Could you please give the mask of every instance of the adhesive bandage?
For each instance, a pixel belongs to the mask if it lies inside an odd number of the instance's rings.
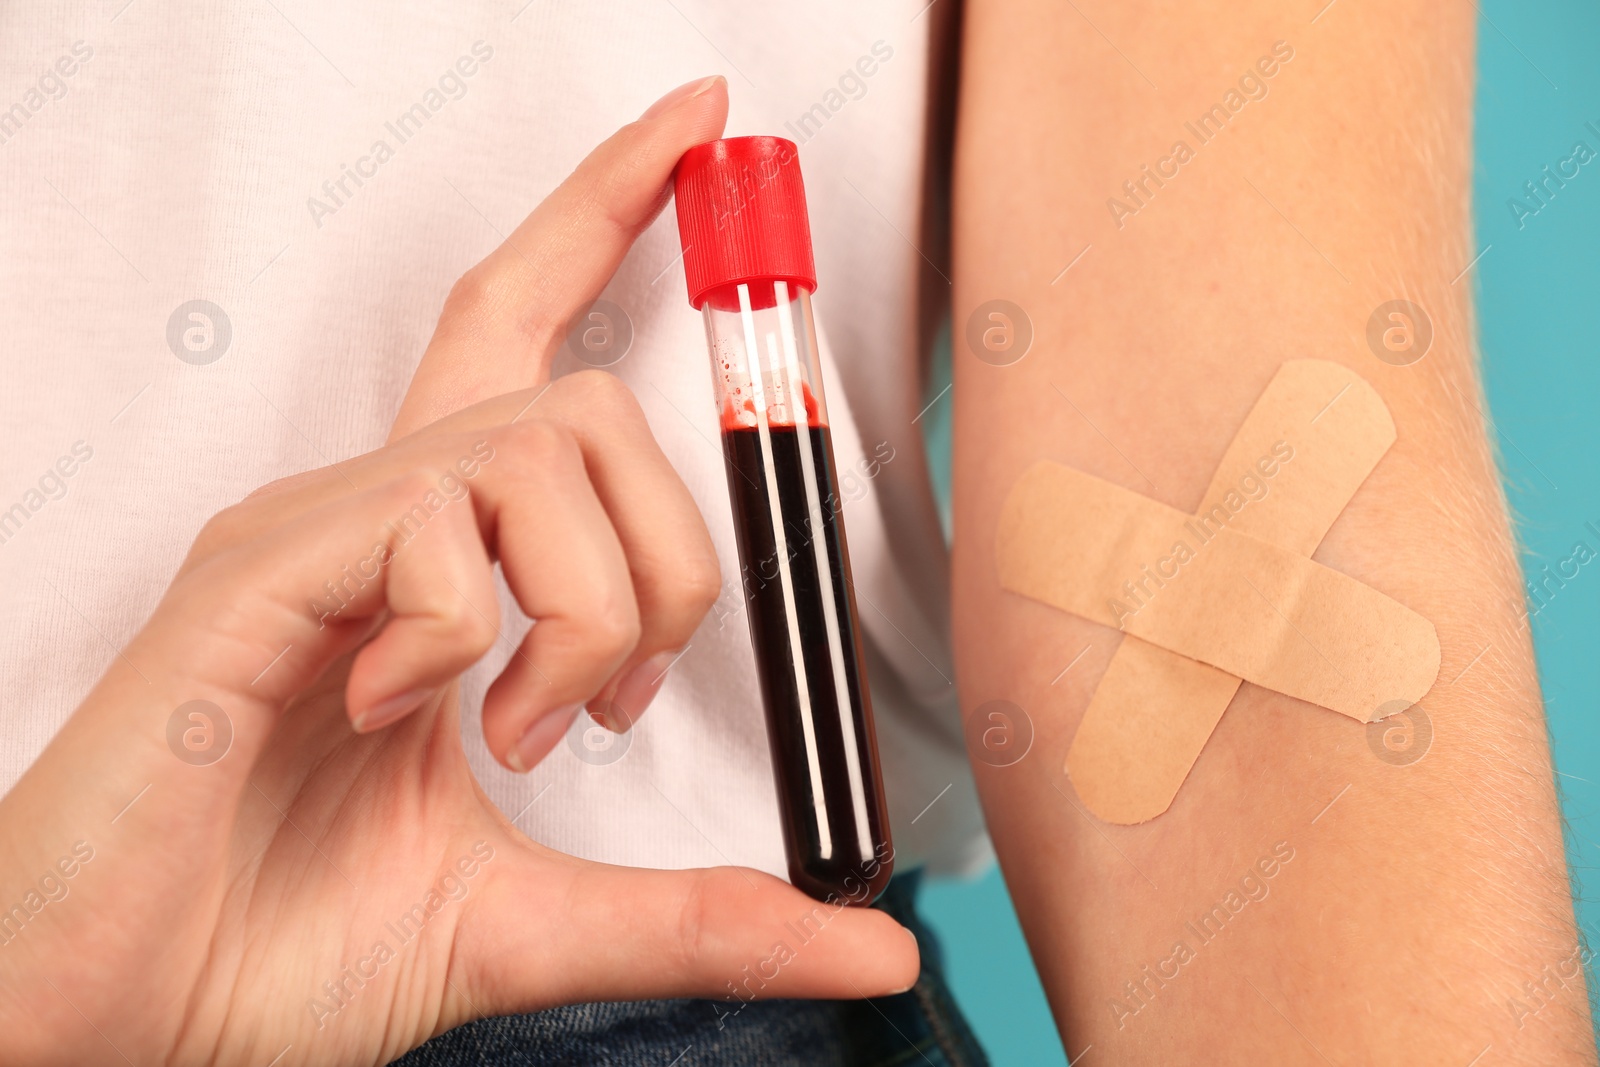
[[[1373,388],[1348,368],[1327,361],[1298,360],[1284,364],[1257,402],[1220,463],[1199,509],[1193,516],[1072,469],[1042,463],[1028,470],[1008,494],[995,547],[1003,587],[1123,631],[1127,635],[1093,697],[1067,756],[1067,771],[1086,806],[1106,822],[1142,822],[1166,810],[1243,678],[1367,722],[1416,702],[1431,687],[1440,666],[1438,640],[1432,624],[1393,600],[1308,558],[1395,437],[1392,420]]]

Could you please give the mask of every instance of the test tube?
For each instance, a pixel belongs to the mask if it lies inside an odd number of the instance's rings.
[[[791,883],[816,899],[863,905],[875,900],[890,878],[894,859],[882,786],[811,304],[816,281],[797,147],[786,139],[762,136],[717,140],[689,149],[675,173],[676,207],[691,305],[704,315],[750,630],[767,725]]]

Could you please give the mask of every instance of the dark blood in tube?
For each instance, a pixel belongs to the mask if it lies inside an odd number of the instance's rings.
[[[844,533],[836,513],[838,494],[828,431],[825,427],[774,426],[769,429],[770,452],[763,450],[758,429],[724,429],[724,445],[747,602],[786,833],[788,867],[792,882],[814,897],[850,896],[852,876],[863,884],[854,895],[875,898],[888,878],[888,830],[878,799],[877,783],[863,779],[875,770],[870,709],[859,666],[861,654]],[[785,545],[773,532],[771,486],[776,487]],[[878,857],[878,877],[866,878],[863,858]],[[821,501],[821,529],[813,528],[812,503]],[[828,604],[835,623],[830,633]]]

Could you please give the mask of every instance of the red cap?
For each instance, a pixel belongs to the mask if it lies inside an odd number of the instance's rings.
[[[764,135],[715,140],[690,148],[679,161],[675,173],[676,208],[690,303],[698,309],[712,292],[723,287],[762,280],[792,282],[814,292],[816,281],[806,204],[796,144],[786,139]]]

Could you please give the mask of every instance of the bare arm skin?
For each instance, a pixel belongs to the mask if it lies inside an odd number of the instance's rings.
[[[1542,709],[1524,615],[1520,575],[1482,411],[1472,337],[1469,189],[1474,10],[1469,3],[1346,1],[1316,14],[1316,4],[1171,5],[974,0],[967,7],[954,183],[955,344],[955,625],[963,711],[997,698],[1020,705],[1037,729],[1031,753],[1010,768],[975,763],[991,831],[1067,1049],[1090,1063],[1566,1064],[1596,1062]],[[1191,511],[1243,416],[1283,360],[1310,357],[1345,362],[1374,384],[1394,415],[1399,439],[1314,555],[1433,620],[1444,650],[1439,682],[1423,703],[1435,733],[1424,757],[1408,764],[1378,758],[1359,722],[1244,684],[1168,813],[1138,827],[1104,825],[1081,808],[1061,762],[1120,635],[999,589],[993,555],[995,521],[1006,492],[1031,462],[1049,458]],[[993,298],[1025,308],[1036,334],[1029,354],[1007,368],[980,362],[962,340],[968,315]],[[1420,304],[1432,322],[1432,347],[1409,367],[1377,359],[1365,336],[1375,308],[1398,297]],[[1267,858],[1274,873],[1213,938],[1191,927]],[[1220,103],[1248,71],[1266,88],[1205,142],[1186,126]],[[1192,152],[1174,175],[1127,194],[1181,139]]]

